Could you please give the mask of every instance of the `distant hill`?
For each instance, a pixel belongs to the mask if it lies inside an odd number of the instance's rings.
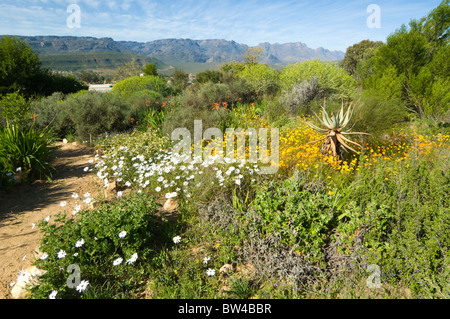
[[[184,39],[165,39],[146,42],[124,41],[116,41],[110,38],[79,37],[63,36],[19,36],[30,44],[33,49],[40,53],[43,61],[51,61],[52,57],[45,57],[49,54],[59,54],[53,57],[58,59],[71,59],[71,55],[62,56],[62,54],[73,53],[83,53],[102,52],[126,54],[136,54],[156,59],[161,65],[165,63],[169,65],[185,65],[190,63],[215,65],[232,61],[242,61],[245,53],[250,46],[232,41],[217,39],[200,40]],[[274,66],[282,66],[290,63],[294,63],[316,58],[331,61],[341,61],[346,53],[340,51],[331,51],[324,48],[311,49],[306,44],[299,42],[281,44],[277,43],[271,44],[266,42],[259,45],[266,51],[259,61]],[[89,60],[89,55],[84,56],[80,55],[85,61]],[[67,61],[62,64],[70,66],[71,62]],[[86,65],[94,65],[91,63],[86,61]]]
[[[245,53],[250,46],[232,41],[214,39],[210,40],[170,39],[164,39],[144,43],[127,41],[120,41],[119,44],[131,51],[156,58],[167,63],[180,62],[203,63],[241,61]],[[271,64],[282,64],[299,62],[315,58],[331,61],[341,61],[344,57],[345,53],[341,51],[331,51],[323,48],[311,49],[307,45],[300,42],[295,43],[277,44],[263,43],[257,45],[264,48],[265,52],[259,61]]]
[[[39,56],[43,66],[60,71],[69,71],[92,70],[100,72],[106,72],[109,70],[115,70],[121,65],[129,62],[135,59],[137,63],[143,65],[151,63],[155,63],[158,69],[165,68],[166,64],[154,58],[130,53],[110,52],[76,52],[74,53],[50,54],[40,54]]]

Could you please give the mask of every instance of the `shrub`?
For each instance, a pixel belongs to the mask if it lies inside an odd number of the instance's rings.
[[[219,71],[211,70],[207,70],[202,72],[201,72],[196,75],[196,81],[200,83],[206,83],[208,82],[217,83],[219,82],[221,77],[221,72]]]
[[[63,109],[63,113],[59,119],[62,124],[64,132],[72,132],[77,136],[83,139],[89,139],[90,136],[96,137],[101,134],[122,131],[132,128],[130,119],[133,115],[133,111],[128,103],[118,96],[112,93],[105,93],[90,91],[84,94],[69,97],[60,105]]]
[[[288,66],[282,69],[280,73],[280,83],[283,90],[290,91],[295,85],[304,81],[308,81],[315,77],[324,95],[329,98],[348,99],[352,98],[355,91],[356,83],[350,75],[342,69],[338,67],[337,63],[331,62],[324,62],[317,59],[307,61]]]
[[[443,145],[427,152],[419,153],[412,152],[411,157],[403,162],[395,161],[384,161],[371,169],[367,168],[359,171],[354,180],[344,191],[346,202],[353,201],[365,216],[359,220],[365,219],[348,234],[360,233],[364,241],[368,262],[377,264],[381,269],[383,282],[392,283],[401,282],[409,287],[414,295],[425,297],[438,296],[448,298],[448,278],[447,267],[450,238],[445,230],[450,227],[448,195],[450,176],[448,172],[449,158],[448,148]],[[375,204],[385,212],[381,215],[373,210]],[[355,216],[348,216],[353,223],[359,221]],[[350,242],[354,242],[355,236],[350,235]],[[439,161],[432,160],[440,157]]]
[[[57,136],[63,137],[70,133],[65,125],[64,120],[64,115],[65,111],[63,105],[63,103],[67,95],[61,93],[57,92],[47,97],[41,97],[35,100],[31,104],[31,109],[33,114],[37,115],[35,119],[35,126],[38,128],[43,129],[47,127],[51,127]]]
[[[238,76],[243,77],[249,84],[252,89],[259,97],[263,97],[263,95],[267,95],[272,96],[276,94],[279,88],[279,74],[277,70],[267,65],[268,64],[259,63],[257,64],[246,64],[242,71],[238,72]]]
[[[40,283],[31,290],[33,298],[48,298],[49,294],[54,290],[58,291],[57,298],[118,298],[129,297],[129,291],[135,291],[139,287],[144,270],[151,265],[153,256],[158,248],[158,243],[162,245],[167,241],[163,234],[159,234],[156,228],[155,214],[157,206],[153,197],[145,194],[133,193],[126,197],[107,203],[96,209],[79,211],[74,218],[67,218],[63,212],[59,213],[54,223],[50,223],[43,220],[38,224],[43,234],[40,251],[49,257],[36,260],[35,264],[47,272],[40,279]],[[70,275],[67,271],[69,265],[77,265],[80,270],[80,279],[90,282],[85,292],[79,292],[73,287],[69,287]],[[61,251],[67,254],[63,257],[57,255]]]
[[[317,98],[323,98],[324,93],[320,87],[318,81],[317,77],[312,77],[312,78],[299,83],[294,85],[290,91],[285,91],[281,99],[287,110],[293,115],[311,115],[310,102]]]
[[[353,118],[355,123],[353,127],[353,131],[360,131],[372,134],[379,134],[383,132],[386,133],[392,130],[395,125],[407,121],[407,112],[406,108],[402,107],[402,100],[393,98],[387,100],[382,96],[370,91],[365,91],[360,94],[358,94],[355,100],[355,110]]]
[[[30,124],[31,114],[31,105],[30,101],[24,97],[17,91],[15,92],[6,94],[5,96],[1,97],[0,102],[0,125],[4,125],[7,123],[12,124],[16,124],[20,127],[24,127]]]
[[[50,145],[53,141],[53,137],[50,130],[37,130],[34,126],[30,126],[24,129],[15,124],[4,127],[0,127],[0,162],[3,171],[9,173],[19,172],[23,176],[23,180],[31,181],[37,178],[40,179],[44,177],[50,180],[54,169],[49,160],[51,150]]]
[[[335,196],[309,190],[306,183],[295,179],[288,179],[280,183],[271,183],[264,185],[257,194],[255,199],[251,205],[256,212],[261,215],[261,232],[267,237],[274,233],[280,233],[282,239],[282,243],[286,244],[294,251],[301,255],[306,255],[310,263],[322,266],[323,268],[325,260],[324,250],[325,245],[330,239],[331,231],[335,226],[337,217],[339,212],[335,205]]]
[[[172,94],[172,90],[170,88],[167,84],[167,81],[163,79],[158,76],[152,76],[137,76],[125,79],[121,81],[114,85],[111,92],[117,93],[122,97],[126,98],[130,96],[134,93],[145,90],[149,90],[157,92],[163,96],[169,96]]]

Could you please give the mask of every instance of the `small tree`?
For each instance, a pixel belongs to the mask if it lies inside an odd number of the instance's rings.
[[[40,73],[41,64],[37,53],[33,52],[32,48],[26,42],[14,37],[5,36],[0,39],[0,94],[10,93],[19,90],[31,95],[35,92],[34,87],[35,81],[32,80]]]
[[[144,68],[143,69],[145,75],[158,76],[157,68],[155,64],[156,63],[149,63],[151,64],[146,64]]]
[[[188,78],[188,74],[184,73],[185,72],[181,69],[175,69],[175,70],[172,76],[172,83],[175,89],[176,90],[180,92],[186,87]]]
[[[134,58],[129,62],[124,64],[119,67],[116,72],[114,78],[115,81],[120,81],[130,77],[139,76],[142,72],[143,74],[142,66],[138,63],[137,63],[135,58]]]
[[[264,53],[264,49],[261,47],[256,47],[254,48],[248,48],[248,49],[244,55],[244,62],[247,64],[256,64],[258,63],[260,58],[263,54]]]
[[[7,124],[16,124],[20,127],[24,126],[30,121],[31,115],[31,106],[30,101],[25,98],[18,91],[7,94],[0,99],[0,114],[5,120]]]

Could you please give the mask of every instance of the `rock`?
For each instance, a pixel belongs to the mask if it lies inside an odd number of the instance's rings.
[[[228,273],[228,272],[233,270],[233,266],[230,264],[226,264],[222,266],[219,271],[221,274],[225,274]]]
[[[28,275],[24,278],[18,278],[17,282],[11,290],[11,295],[13,299],[24,299],[27,297],[28,291],[31,287],[38,284],[39,277],[46,273],[46,271],[39,269],[35,266],[32,266],[23,271]]]
[[[173,211],[177,209],[178,207],[178,202],[175,200],[171,198],[169,198],[164,204],[163,206],[164,210],[169,211]]]
[[[115,181],[114,181],[110,183],[109,182],[107,189],[109,191],[113,192],[116,188],[117,186]]]

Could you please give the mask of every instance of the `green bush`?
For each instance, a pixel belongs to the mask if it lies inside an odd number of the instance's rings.
[[[202,72],[201,72],[196,75],[196,81],[199,83],[206,83],[208,82],[217,83],[219,82],[221,77],[221,72],[219,71],[211,70],[207,70]]]
[[[319,58],[307,61],[288,66],[282,69],[279,75],[281,87],[284,90],[290,91],[295,85],[304,81],[310,81],[314,76],[317,80],[319,86],[326,97],[343,99],[351,99],[355,93],[356,83],[350,75],[342,69],[338,67],[337,63],[320,61]]]
[[[169,86],[167,85],[167,81],[158,76],[152,76],[137,76],[125,79],[121,81],[114,85],[111,91],[118,94],[122,97],[126,98],[130,96],[134,93],[145,90],[149,90],[157,92],[163,96],[169,96],[173,93]]]
[[[202,120],[203,129],[214,127],[220,127],[220,123],[226,119],[228,110],[222,107],[217,110],[206,109],[202,109],[186,106],[184,107],[178,107],[173,109],[173,112],[166,112],[164,121],[162,125],[162,133],[170,137],[173,131],[177,128],[187,128],[190,132],[192,138],[194,135],[194,120]]]
[[[322,98],[325,92],[321,88],[316,77],[313,77],[308,80],[295,84],[290,91],[284,91],[281,100],[287,110],[293,115],[307,114],[311,114],[310,106],[310,102],[317,98]]]
[[[238,72],[238,76],[243,77],[249,84],[252,89],[259,97],[263,97],[263,95],[267,95],[271,96],[275,95],[278,91],[279,87],[279,72],[275,69],[267,65],[268,64],[259,63],[257,64],[246,64],[242,71]]]
[[[157,231],[155,214],[157,205],[153,197],[145,194],[133,193],[126,197],[117,199],[110,203],[105,203],[99,208],[91,210],[80,210],[74,218],[67,218],[63,212],[57,215],[55,223],[47,222],[43,220],[38,224],[43,234],[40,251],[49,257],[39,259],[35,262],[36,266],[48,272],[41,277],[39,285],[32,289],[32,298],[47,298],[54,289],[58,291],[57,298],[119,298],[130,297],[129,293],[138,289],[146,269],[150,267],[158,247],[168,241],[164,234]],[[67,271],[69,265],[77,265],[80,269],[80,280],[87,280],[89,284],[84,292],[80,292],[67,284],[70,275]],[[58,258],[60,250],[66,253],[64,258]]]
[[[62,101],[57,100],[57,96],[49,100],[44,101],[44,109],[47,108],[51,110],[56,108],[58,112],[55,116],[54,125],[56,131],[61,138],[69,134],[72,134],[87,141],[90,137],[96,137],[101,134],[122,131],[132,128],[132,124],[129,118],[133,117],[135,112],[127,101],[112,93],[105,93],[90,91],[83,94],[77,94],[69,96]],[[46,107],[45,103],[48,103]]]
[[[352,231],[346,231],[347,235],[354,234],[355,229],[359,228],[364,244],[369,263],[377,264],[381,269],[383,282],[393,284],[400,282],[411,289],[414,295],[428,298],[433,297],[448,298],[448,269],[450,238],[447,231],[450,226],[450,215],[448,195],[450,182],[450,176],[448,168],[450,161],[448,150],[442,150],[428,155],[414,155],[404,163],[388,162],[373,169],[362,170],[344,191],[346,206],[353,201],[362,215],[358,216],[348,213],[348,223],[356,223]],[[374,209],[374,205],[382,208],[382,211]],[[435,162],[435,156],[441,159]],[[356,237],[350,236],[352,242]],[[340,229],[344,229],[343,223]]]
[[[325,258],[324,248],[329,239],[336,224],[336,218],[339,212],[335,205],[336,200],[335,196],[318,192],[314,192],[306,188],[306,183],[295,179],[288,179],[280,183],[272,182],[266,185],[262,186],[251,205],[257,214],[261,214],[261,224],[260,232],[268,237],[274,233],[280,233],[282,237],[282,243],[286,244],[299,254],[306,255],[310,263],[312,263],[324,266]]]
[[[354,125],[353,130],[357,132],[364,132],[377,135],[391,131],[395,125],[407,121],[408,117],[407,111],[405,107],[402,107],[402,100],[393,98],[387,99],[372,91],[364,91],[358,94],[354,102],[355,108],[353,119]]]
[[[46,178],[50,181],[54,170],[50,160],[51,143],[54,139],[50,130],[39,130],[32,126],[24,129],[14,124],[4,127],[0,127],[0,161],[3,172],[10,173],[15,173],[19,169],[24,180],[33,181],[31,180]]]
[[[31,123],[31,105],[30,100],[27,99],[20,94],[18,90],[17,92],[9,93],[1,97],[0,102],[0,125],[4,125],[7,123],[12,124],[16,124],[20,127],[24,127]]]
[[[66,95],[59,92],[55,92],[51,96],[38,98],[31,103],[31,107],[32,113],[36,115],[35,122],[36,127],[41,129],[51,126],[55,133],[59,136],[64,136],[64,130],[60,118],[64,110],[62,106],[63,101],[66,97]]]

